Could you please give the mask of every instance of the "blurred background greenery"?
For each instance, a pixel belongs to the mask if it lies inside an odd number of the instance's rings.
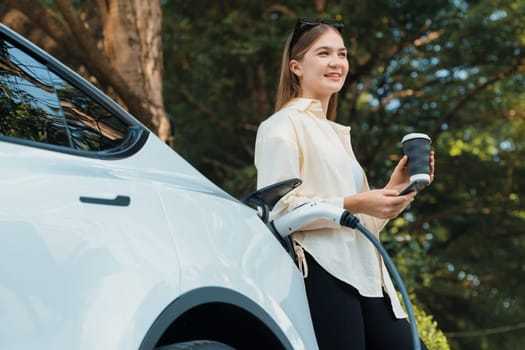
[[[431,136],[436,154],[436,179],[433,185],[419,194],[416,202],[400,217],[389,224],[383,234],[383,242],[391,254],[427,323],[436,323],[447,339],[434,332],[428,336],[435,341],[434,349],[456,349],[523,349],[525,345],[525,266],[523,259],[525,244],[524,186],[525,182],[525,0],[379,0],[333,1],[165,0],[160,2],[162,26],[164,108],[171,124],[170,144],[204,174],[237,197],[255,190],[254,143],[258,124],[272,113],[281,53],[284,43],[298,16],[333,18],[345,22],[344,38],[349,49],[351,73],[340,95],[337,121],[351,126],[354,149],[373,186],[382,187],[401,154],[400,139],[407,132],[425,132]],[[25,0],[7,1],[0,8],[2,21],[27,35],[39,29],[40,23],[9,19],[8,13],[15,8],[31,20],[31,8],[22,9]],[[97,1],[70,1],[87,24],[96,14]],[[54,1],[39,1],[41,5],[60,15]],[[80,69],[82,62],[71,62],[71,67],[90,77],[90,69]],[[96,41],[101,38],[95,25],[85,27]],[[61,46],[57,44],[52,53],[60,52]]]

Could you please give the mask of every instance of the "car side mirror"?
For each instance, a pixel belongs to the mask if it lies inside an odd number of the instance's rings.
[[[261,219],[264,223],[268,223],[269,213],[279,200],[302,183],[302,180],[297,178],[293,178],[288,180],[282,181],[262,188],[242,198],[241,201],[246,204],[255,206],[262,209]]]

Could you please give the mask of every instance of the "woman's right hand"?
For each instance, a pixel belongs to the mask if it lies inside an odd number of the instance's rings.
[[[398,191],[390,189],[379,189],[358,193],[344,198],[344,208],[353,214],[366,214],[381,219],[391,219],[400,215],[414,199],[416,192],[412,192],[404,196],[400,196]]]

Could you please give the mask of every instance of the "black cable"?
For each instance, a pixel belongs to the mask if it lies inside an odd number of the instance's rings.
[[[412,336],[414,350],[421,350],[417,327],[411,303],[407,291],[397,270],[389,255],[379,241],[365,226],[360,223],[358,218],[346,210],[342,215],[340,220],[340,224],[350,228],[359,230],[373,244],[380,253],[387,267],[395,281],[401,293],[409,318]]]

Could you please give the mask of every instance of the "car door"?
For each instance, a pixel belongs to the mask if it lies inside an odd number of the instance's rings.
[[[147,132],[131,120],[124,118],[93,98],[97,93],[75,85],[52,70],[28,50],[0,36],[0,309],[0,349],[103,349],[138,348],[143,336],[162,308],[178,294],[179,274],[176,250],[154,183],[134,157],[147,143]]]

